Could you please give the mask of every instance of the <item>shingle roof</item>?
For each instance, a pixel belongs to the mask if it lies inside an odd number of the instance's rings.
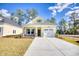
[[[1,19],[0,23],[6,23],[14,26],[21,27],[20,25],[13,20],[11,20],[11,18],[2,17],[2,21]]]

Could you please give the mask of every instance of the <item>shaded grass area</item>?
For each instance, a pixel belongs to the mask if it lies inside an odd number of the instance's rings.
[[[0,38],[0,56],[20,56],[24,55],[24,54],[28,48],[31,43],[32,43],[32,39],[30,38],[31,39],[25,38]]]
[[[79,46],[79,43],[73,38],[65,36],[59,35],[56,37],[59,38],[70,43],[74,44]]]

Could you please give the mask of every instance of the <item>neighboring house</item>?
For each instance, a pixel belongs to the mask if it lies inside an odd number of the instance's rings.
[[[23,31],[23,35],[25,36],[29,36],[42,37],[54,37],[56,32],[56,25],[53,24],[47,21],[40,17],[36,17],[36,18],[29,22],[25,25],[24,24]]]
[[[15,22],[16,21],[9,19],[11,18],[0,17],[0,36],[13,35],[23,34],[22,33],[22,29],[20,25]]]

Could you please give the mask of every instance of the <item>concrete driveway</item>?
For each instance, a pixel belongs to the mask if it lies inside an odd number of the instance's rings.
[[[36,37],[27,51],[24,56],[79,56],[79,46],[77,46],[73,44],[67,42],[57,38],[42,38]]]

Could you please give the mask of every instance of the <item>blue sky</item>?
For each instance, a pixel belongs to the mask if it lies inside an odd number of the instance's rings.
[[[24,4],[20,3],[21,4],[17,4],[13,3],[15,4],[0,4],[0,9],[6,9],[10,12],[14,12],[15,10],[20,8],[25,9],[35,8],[38,12],[39,16],[41,16],[45,18],[45,19],[50,17],[51,15],[50,11],[47,9],[51,6],[55,4],[39,4],[41,3],[37,4],[39,3],[35,4],[31,4],[33,3],[28,4]]]
[[[26,9],[35,8],[38,12],[39,16],[43,17],[43,18],[47,19],[53,16],[54,17],[55,17],[57,21],[60,21],[61,19],[66,17],[66,13],[68,15],[74,11],[77,10],[79,10],[79,4],[77,3],[78,4],[71,3],[65,4],[67,3],[58,3],[60,4],[56,3],[15,3],[17,4],[13,3],[9,3],[5,4],[7,3],[3,3],[1,4],[0,2],[0,10],[3,9],[5,9],[9,11],[10,12],[15,12],[17,8],[18,9]]]

